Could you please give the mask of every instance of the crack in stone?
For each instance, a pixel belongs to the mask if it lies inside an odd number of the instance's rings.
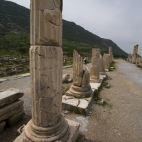
[[[80,102],[79,98],[78,100],[78,105],[76,106],[79,106]]]
[[[49,70],[56,69],[56,67],[51,67],[53,68],[45,68],[41,69],[37,68],[30,68],[34,70],[40,70],[38,71],[43,70]]]
[[[38,50],[37,52],[32,52],[30,53],[35,54],[41,57],[45,58],[45,56],[38,53],[37,54]]]

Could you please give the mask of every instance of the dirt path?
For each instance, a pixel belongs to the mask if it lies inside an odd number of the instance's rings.
[[[80,142],[82,141],[87,142],[142,142],[142,88],[140,88],[141,84],[137,84],[132,80],[136,78],[129,79],[131,78],[126,75],[126,74],[134,70],[137,72],[141,73],[139,76],[141,77],[142,75],[142,69],[140,72],[140,69],[122,60],[117,60],[116,68],[118,68],[114,71],[107,74],[113,79],[106,81],[111,85],[111,89],[103,89],[100,94],[103,99],[107,102],[107,105],[104,107],[96,105],[94,107],[91,117],[88,118],[88,122],[89,122],[86,128],[88,130],[81,132],[86,135],[85,136],[87,140],[80,140]]]
[[[100,96],[108,103],[104,106],[95,105],[93,110],[91,116],[86,117],[81,115],[73,114],[65,114],[65,117],[77,121],[81,123],[80,131],[84,136],[79,139],[78,142],[142,142],[142,86],[142,82],[136,79],[135,75],[142,77],[142,71],[134,65],[128,63],[122,60],[117,60],[116,66],[116,70],[107,74],[113,79],[107,81],[111,86],[109,90],[105,88],[101,91]],[[16,130],[23,124],[27,123],[31,117],[31,105],[29,85],[29,78],[27,77],[19,80],[0,83],[0,89],[12,87],[15,87],[23,90],[26,95],[22,98],[25,102],[25,108],[26,116],[22,121],[11,127],[6,129],[0,136],[0,142],[11,142],[15,139],[16,135]],[[69,68],[67,72],[71,71]],[[128,72],[130,75],[129,77]]]

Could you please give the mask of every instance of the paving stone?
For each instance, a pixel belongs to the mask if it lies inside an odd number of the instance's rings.
[[[20,91],[20,90],[13,88],[11,88],[5,91],[1,92],[0,93],[0,107],[4,106],[5,105],[9,104],[17,100],[23,96],[24,95],[23,92]]]
[[[73,96],[69,96],[63,95],[62,98],[64,100],[70,99],[74,99],[74,97]]]
[[[74,106],[78,106],[79,102],[79,99],[75,98],[73,99],[67,99],[62,101],[62,103],[63,103]]]
[[[86,114],[87,115],[89,111],[90,110],[93,103],[93,95],[94,91],[91,96],[91,97],[79,99],[80,98],[75,98],[75,96],[72,100],[72,98],[68,98],[68,100],[66,97],[71,97],[69,96],[63,95],[62,98],[62,106],[64,110],[72,111],[76,113]],[[66,98],[66,100],[64,99]]]
[[[98,90],[101,85],[101,83],[90,83],[91,88],[94,90]]]
[[[8,118],[6,121],[8,125],[12,125],[16,123],[17,122],[22,119],[22,118],[25,114],[24,111],[21,111],[21,112],[13,116]]]
[[[23,105],[24,101],[19,100],[19,101],[14,102],[11,104],[4,106],[0,108],[0,121],[6,120],[7,119],[12,116],[17,114],[23,110]]]
[[[79,103],[78,107],[81,108],[86,109],[88,106],[89,102],[87,100],[83,99],[79,99]]]

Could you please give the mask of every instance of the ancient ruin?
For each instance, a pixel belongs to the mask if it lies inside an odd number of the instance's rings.
[[[81,98],[88,97],[92,94],[91,85],[90,87],[90,82],[89,77],[90,79],[90,74],[88,68],[83,69],[83,61],[82,57],[78,54],[78,52],[74,50],[73,57],[73,83],[70,88],[69,91],[66,92],[66,95],[69,96],[73,96],[77,98]]]
[[[106,73],[105,72],[105,68],[104,61],[101,54],[100,53],[99,64],[99,75],[105,75]]]
[[[131,64],[132,60],[132,54],[129,54],[128,57],[128,62],[130,62]]]
[[[89,111],[91,106],[93,103],[93,98],[94,90],[97,88],[93,89],[92,88],[90,84],[90,74],[88,68],[83,69],[83,61],[82,57],[78,54],[78,52],[74,50],[73,55],[73,83],[70,88],[62,97],[63,110],[67,110],[81,113],[82,114],[88,114]]]
[[[100,49],[98,49],[92,48],[92,57],[91,62],[92,66],[90,70],[90,81],[96,83],[100,82],[99,77],[99,65],[100,53]]]
[[[24,95],[22,91],[21,93],[18,89],[10,88],[10,89],[3,91],[0,92],[0,133],[2,132],[6,124],[8,127],[8,125],[12,125],[20,120],[24,115],[23,105],[24,101],[18,99],[20,98]]]
[[[108,54],[104,54],[103,57],[104,62],[105,66],[105,70],[108,71],[109,70],[110,60],[110,55]]]
[[[71,142],[76,140],[78,134],[79,124],[65,119],[62,114],[62,95],[61,91],[62,87],[62,75],[63,55],[61,46],[62,42],[62,0],[31,0],[31,33],[30,62],[31,84],[32,108],[32,120],[25,126],[24,131],[15,141],[16,142],[53,142],[57,141],[66,142]]]
[[[132,56],[132,63],[136,63],[137,56],[138,52],[138,45],[135,45],[134,48]]]

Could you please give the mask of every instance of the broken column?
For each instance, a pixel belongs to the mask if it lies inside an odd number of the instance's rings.
[[[132,56],[132,63],[136,63],[137,56],[138,52],[138,45],[135,45],[134,48]]]
[[[77,98],[81,98],[90,97],[90,95],[92,94],[91,85],[90,87],[90,82],[89,77],[90,79],[90,74],[88,68],[83,69],[83,62],[82,58],[78,53],[78,52],[74,50],[73,57],[73,83],[70,88],[69,91],[66,92],[66,95],[69,96],[73,96]]]
[[[99,77],[99,63],[100,53],[100,49],[95,49],[94,47],[92,50],[92,57],[91,62],[92,66],[90,70],[90,81],[96,83],[100,82]]]
[[[62,0],[31,0],[31,33],[30,62],[31,84],[32,108],[32,120],[25,126],[24,131],[15,141],[16,142],[56,142],[54,141],[68,142],[66,141],[72,142],[71,138],[71,134],[72,128],[75,128],[74,130],[75,134],[72,139],[76,139],[78,132],[79,124],[73,123],[76,126],[70,127],[68,126],[73,124],[65,119],[62,114],[62,75],[63,55],[61,46],[62,42]]]
[[[93,96],[94,93],[92,89],[91,90],[90,81],[90,74],[88,68],[83,69],[83,62],[82,58],[78,53],[78,52],[74,50],[73,55],[73,83],[70,88],[62,97],[62,99],[63,109],[66,110],[72,111],[76,113],[87,114],[89,113],[91,106],[92,105],[94,101]]]
[[[108,53],[110,56],[110,64],[113,60],[113,56],[112,47],[109,47],[109,53]]]
[[[112,47],[109,47],[109,53],[107,53],[111,55],[112,51]]]

